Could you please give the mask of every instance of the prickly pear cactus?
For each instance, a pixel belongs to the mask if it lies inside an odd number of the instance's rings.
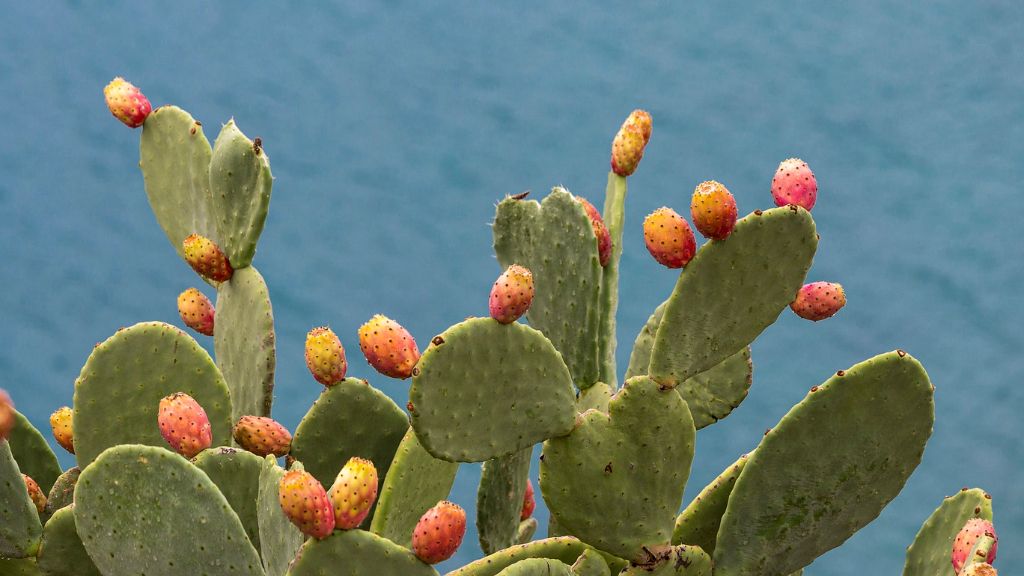
[[[912,543],[907,549],[903,576],[956,576],[950,561],[950,553],[955,538],[966,522],[972,518],[980,518],[991,521],[993,517],[991,496],[979,488],[965,489],[952,496],[947,497],[925,522]]]

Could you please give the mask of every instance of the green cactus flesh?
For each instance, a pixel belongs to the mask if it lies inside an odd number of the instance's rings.
[[[410,392],[412,424],[423,447],[435,457],[451,461],[477,462],[508,454],[549,438],[567,434],[572,430],[575,413],[575,394],[569,372],[558,351],[541,332],[520,323],[501,324],[490,318],[471,318],[450,328],[433,340],[420,359]]]
[[[515,544],[524,544],[530,542],[535,534],[539,526],[539,524],[536,518],[531,517],[524,520],[520,521],[516,532]]]
[[[712,576],[712,564],[711,557],[698,546],[681,545],[650,553],[650,562],[643,565],[632,565],[621,572],[619,576]]]
[[[220,372],[206,351],[188,335],[176,327],[158,322],[146,322],[122,329],[94,348],[75,383],[74,403],[75,441],[77,464],[83,470],[105,449],[115,445],[132,443],[163,447],[167,445],[156,425],[160,399],[177,392],[183,392],[193,397],[204,409],[210,421],[214,446],[223,445],[231,440],[231,403],[229,391]]]
[[[43,515],[41,517],[44,523],[57,511],[71,504],[73,500],[74,489],[80,474],[80,469],[77,467],[72,467],[60,475],[54,483],[48,494],[46,504]]]
[[[193,464],[205,473],[217,486],[239,518],[251,543],[258,552],[260,549],[260,537],[257,514],[257,500],[263,459],[249,452],[226,447],[204,450],[193,459]]]
[[[411,547],[412,534],[419,519],[425,512],[439,502],[448,498],[458,470],[458,464],[434,458],[420,444],[414,432],[410,427],[399,445],[381,488],[370,530],[375,533],[405,547]]]
[[[102,576],[87,553],[76,530],[73,506],[68,506],[57,511],[44,526],[41,544],[37,559],[40,572],[45,576]]]
[[[410,550],[372,533],[357,529],[355,530],[336,531],[323,540],[310,539],[303,545],[287,573],[290,576],[363,576],[369,574],[376,576],[437,576],[436,569],[420,561]]]
[[[216,361],[231,392],[232,406],[232,421],[237,422],[243,415],[270,416],[276,361],[274,321],[268,290],[262,277],[254,266],[237,270],[231,279],[218,287],[214,341]]]
[[[794,206],[756,212],[738,221],[732,234],[725,240],[708,242],[700,249],[681,274],[664,312],[652,349],[649,370],[651,377],[665,385],[675,385],[716,365],[746,346],[774,321],[793,299],[801,286],[816,250],[817,242],[814,222],[807,210]]]
[[[20,469],[12,454],[7,441],[0,441],[0,557],[14,559],[34,556],[38,548],[42,531],[39,515],[34,504],[28,494]]]
[[[946,498],[924,523],[915,538],[913,543],[907,550],[903,576],[956,576],[950,558],[954,540],[967,521],[974,517],[992,521],[992,498],[979,488],[963,490],[952,496]]]
[[[617,378],[615,354],[617,345],[616,334],[616,314],[618,306],[618,269],[622,251],[622,242],[625,212],[625,201],[628,190],[626,178],[609,171],[603,214],[604,221],[609,231],[611,242],[611,254],[608,262],[603,271],[600,295],[601,313],[599,335],[599,358],[600,366],[599,379],[613,387],[617,387]]]
[[[21,471],[34,479],[44,493],[48,492],[62,472],[56,456],[41,432],[33,426],[23,414],[15,410],[15,424],[8,437],[10,449]]]
[[[571,435],[545,441],[540,469],[540,485],[545,501],[561,527],[595,548],[635,562],[644,558],[644,547],[669,544],[676,513],[680,506],[694,451],[695,429],[685,402],[672,389],[664,389],[647,376],[626,380],[624,387],[611,399],[608,414],[594,410],[583,413]]]
[[[825,552],[837,546],[878,516],[887,503],[896,496],[920,461],[934,422],[933,388],[920,362],[902,351],[893,351],[870,359],[836,375],[810,392],[763,438],[734,485],[718,534],[714,557],[716,576],[747,576],[787,574],[805,566]]]
[[[262,462],[259,483],[259,490],[256,503],[260,536],[260,551],[266,576],[284,576],[290,563],[304,542],[304,536],[284,513],[279,502],[279,483],[285,472],[277,463],[273,456],[266,456]],[[302,469],[301,463],[297,462],[292,465],[292,469]]]
[[[499,262],[504,269],[513,264],[520,264],[531,270],[535,283],[535,296],[527,315],[530,325],[544,333],[561,353],[576,385],[582,390],[600,380],[599,336],[601,313],[600,291],[603,274],[592,225],[583,207],[564,188],[556,188],[541,202],[507,198],[498,204],[493,230],[494,248]]]
[[[598,382],[592,386],[580,391],[577,398],[577,413],[583,413],[590,409],[594,409],[607,413],[610,400],[615,391],[613,387],[603,382]]]
[[[576,538],[569,536],[563,536],[529,542],[525,544],[513,546],[484,557],[453,571],[445,576],[495,576],[504,569],[522,560],[530,558],[547,558],[557,560],[570,565],[586,550],[591,548]]]
[[[391,399],[362,379],[347,378],[341,382],[324,390],[298,425],[292,441],[291,456],[302,462],[306,471],[313,475],[326,488],[331,486],[341,468],[353,455],[373,461],[378,475],[378,493],[399,445],[409,426],[407,416]],[[368,527],[372,520],[372,511],[362,526]]]
[[[608,565],[600,554],[594,550],[584,550],[571,567],[573,572],[576,576],[611,576],[611,572]]]
[[[748,455],[744,455],[732,464],[701,491],[676,519],[672,540],[673,544],[689,544],[699,546],[710,555],[714,553],[718,530],[733,487],[748,459]]]
[[[268,212],[273,180],[268,157],[260,144],[248,139],[238,128],[233,119],[223,126],[214,144],[209,167],[209,186],[222,249],[236,270],[250,265]]]
[[[76,489],[74,511],[76,524],[86,549],[103,576],[136,576],[144,571],[147,576],[177,576],[181,574],[230,574],[263,576],[260,558],[247,537],[243,525],[215,484],[199,469],[177,454],[161,448],[141,445],[122,445],[108,449],[83,471]]]
[[[35,558],[17,559],[9,559],[0,557],[0,573],[4,576],[42,576],[39,569]]]
[[[477,497],[477,518],[476,522],[481,549],[487,555],[518,543],[517,536],[529,472],[532,453],[532,446],[510,454],[489,460],[483,463]]]
[[[528,558],[520,561],[498,572],[497,576],[575,576],[574,572],[570,566],[558,560],[545,558]]]

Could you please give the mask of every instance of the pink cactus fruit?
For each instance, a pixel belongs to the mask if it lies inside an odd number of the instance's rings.
[[[187,394],[179,392],[162,399],[159,404],[158,421],[160,432],[171,448],[186,458],[192,458],[200,452],[210,447],[212,443],[212,430],[207,414],[197,401]]]
[[[74,447],[73,424],[73,410],[69,407],[65,406],[60,408],[51,414],[50,419],[51,428],[55,439],[59,445],[72,454],[76,453]]]
[[[378,476],[374,464],[369,460],[357,457],[352,457],[339,472],[329,492],[329,496],[332,503],[337,528],[345,530],[357,528],[365,519],[369,513],[376,499],[378,491]]]
[[[303,534],[318,539],[323,539],[330,535],[336,526],[332,505],[324,488],[310,473],[300,470],[288,470],[280,480],[278,489],[279,503],[284,513],[292,523],[296,525]]]
[[[807,163],[797,158],[791,158],[781,162],[772,181],[772,193],[776,206],[783,206],[794,204],[802,207],[809,211],[813,208],[816,201],[818,186],[814,175]]]
[[[345,378],[347,370],[347,363],[345,351],[338,336],[329,327],[317,327],[308,332],[305,343],[305,358],[307,367],[315,379],[322,384],[329,387],[340,382]]]
[[[466,516],[464,511],[460,506],[448,501],[442,501],[422,515],[414,530],[412,541],[412,549],[416,556],[422,561],[429,564],[435,564],[443,561],[451,557],[462,543],[466,528]]]
[[[532,483],[529,479],[524,494],[523,508],[522,506],[520,521],[523,521],[531,517],[535,509],[536,504],[534,494],[534,489]]]
[[[289,453],[292,437],[289,431],[283,425],[268,417],[248,415],[241,417],[233,429],[233,438],[242,448],[259,456],[264,457],[272,454],[276,457],[284,456]]]
[[[42,491],[39,485],[30,477],[28,475],[22,474],[27,491],[39,514],[43,513],[46,505],[47,499],[46,495]]]
[[[694,225],[701,234],[707,238],[717,240],[723,240],[731,234],[737,221],[737,207],[735,199],[726,187],[717,181],[705,181],[697,186],[692,196],[691,203],[691,215]]]
[[[968,520],[954,539],[951,557],[952,564],[955,572],[959,574],[967,562],[970,555],[980,537],[988,536],[994,540],[985,557],[976,559],[979,562],[992,563],[996,557],[998,538],[992,522],[981,518],[973,518]]]
[[[790,305],[791,309],[800,317],[808,320],[819,321],[835,315],[846,303],[846,296],[843,288],[839,283],[823,282],[814,282],[803,286],[799,291],[795,299]]]
[[[184,291],[178,296],[177,303],[179,314],[185,324],[197,332],[207,336],[213,336],[215,321],[215,309],[208,297],[196,288],[192,287]]]
[[[680,268],[686,265],[694,256],[696,249],[696,241],[693,233],[688,223],[678,213],[667,207],[662,207],[649,214],[645,219],[643,225],[645,243],[649,252],[659,263],[669,268]]]
[[[620,128],[613,140],[611,156],[611,168],[617,175],[625,177],[633,174],[641,161],[644,151],[652,132],[652,119],[649,113],[639,109],[633,111]]]
[[[358,330],[360,347],[369,364],[379,372],[394,378],[405,379],[411,376],[420,356],[419,350],[411,334],[403,327],[395,321],[377,313]]]
[[[5,440],[14,426],[16,421],[14,404],[7,392],[0,388],[0,442]]]
[[[120,77],[115,77],[104,89],[104,94],[107,105],[113,116],[131,128],[136,128],[142,125],[152,110],[150,102],[138,88]]]
[[[576,199],[584,208],[590,220],[598,245],[599,263],[603,267],[609,263],[612,249],[612,243],[610,233],[605,223],[601,214],[589,201],[582,197],[577,196]]]
[[[183,248],[186,262],[191,266],[196,273],[215,282],[229,281],[233,274],[233,269],[224,252],[210,239],[197,234],[191,234],[183,240]]]
[[[532,273],[526,268],[517,264],[512,264],[501,274],[492,287],[489,299],[489,311],[492,318],[503,324],[515,322],[519,318],[530,308],[534,295],[534,283]]]

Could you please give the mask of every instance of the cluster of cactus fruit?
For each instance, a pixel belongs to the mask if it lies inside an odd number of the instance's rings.
[[[485,557],[453,571],[450,576],[606,575],[779,576],[796,573],[876,518],[919,464],[934,421],[933,387],[919,362],[900,349],[866,360],[816,385],[779,423],[683,508],[682,499],[698,430],[725,418],[745,397],[753,379],[749,344],[787,308],[815,322],[830,317],[846,304],[842,286],[827,282],[803,283],[819,240],[810,211],[817,199],[818,184],[806,162],[783,161],[770,186],[776,207],[738,219],[736,201],[726,187],[712,180],[698,185],[691,198],[692,225],[709,240],[700,247],[686,218],[664,206],[643,221],[645,244],[657,263],[682,269],[674,290],[637,335],[623,384],[617,384],[615,322],[627,179],[638,167],[652,134],[651,115],[634,111],[614,137],[604,211],[558,187],[540,203],[512,195],[499,203],[493,227],[495,253],[504,269],[491,290],[488,317],[466,319],[435,336],[422,354],[412,335],[396,321],[376,314],[358,330],[361,353],[375,370],[394,379],[412,379],[405,411],[367,381],[347,376],[349,364],[339,337],[327,326],[311,329],[304,344],[307,368],[324,390],[293,433],[270,417],[276,357],[273,318],[266,283],[251,263],[268,208],[272,182],[267,153],[229,121],[211,148],[198,121],[173,105],[157,109],[133,86],[118,77],[104,91],[112,114],[131,128],[142,126],[140,167],[155,216],[178,253],[217,293],[216,307],[199,289],[190,287],[177,298],[183,323],[213,339],[216,361],[185,331],[156,321],[125,327],[94,348],[74,385],[73,406],[56,410],[50,421],[56,442],[76,456],[77,466],[62,472],[46,441],[0,389],[0,573],[59,575],[437,575],[434,565],[454,555],[466,530],[465,510],[447,500],[460,463],[483,462],[476,511],[477,532]],[[996,543],[990,496],[979,489],[966,489],[944,501],[923,526],[906,554],[905,576],[994,574]],[[543,443],[538,486],[551,514],[547,538],[537,540],[530,465],[535,444]]]

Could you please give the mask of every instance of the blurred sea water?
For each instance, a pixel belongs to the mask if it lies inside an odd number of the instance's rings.
[[[116,74],[141,86],[155,105],[177,103],[205,123],[210,137],[232,116],[249,136],[261,136],[276,178],[270,213],[255,262],[271,287],[278,339],[277,418],[293,429],[321,389],[305,370],[301,343],[308,328],[329,323],[349,350],[350,374],[367,377],[404,406],[408,384],[374,375],[359,355],[355,329],[377,311],[399,319],[422,343],[465,316],[485,314],[487,292],[498,271],[488,226],[498,199],[528,189],[538,198],[556,184],[601,203],[611,137],[631,109],[650,110],[656,128],[642,166],[630,181],[619,315],[619,363],[624,368],[634,336],[676,280],[645,253],[639,226],[645,214],[664,204],[684,212],[693,186],[705,179],[719,179],[736,195],[742,213],[770,206],[769,182],[779,160],[796,155],[811,163],[821,187],[815,215],[822,241],[809,279],[842,282],[850,304],[833,320],[812,324],[785,313],[754,345],[755,379],[749,398],[729,418],[701,432],[686,500],[761,437],[813,384],[863,359],[899,346],[921,359],[936,385],[937,424],[920,468],[878,520],[809,567],[808,574],[897,573],[917,528],[948,493],[978,485],[993,494],[1002,546],[997,566],[1009,574],[1024,569],[1024,513],[1022,270],[1024,251],[1018,221],[1024,205],[1024,5],[1016,1],[940,2],[612,3],[330,3],[8,3],[0,12],[0,252],[1,382],[33,423],[45,430],[50,411],[71,401],[73,382],[93,345],[122,326],[149,319],[178,323],[174,297],[197,280],[169,246],[147,205],[137,164],[138,133],[116,123],[103,104],[101,89]],[[479,465],[461,469],[452,499],[473,510]],[[480,556],[472,528],[456,558],[440,566],[447,570]]]

